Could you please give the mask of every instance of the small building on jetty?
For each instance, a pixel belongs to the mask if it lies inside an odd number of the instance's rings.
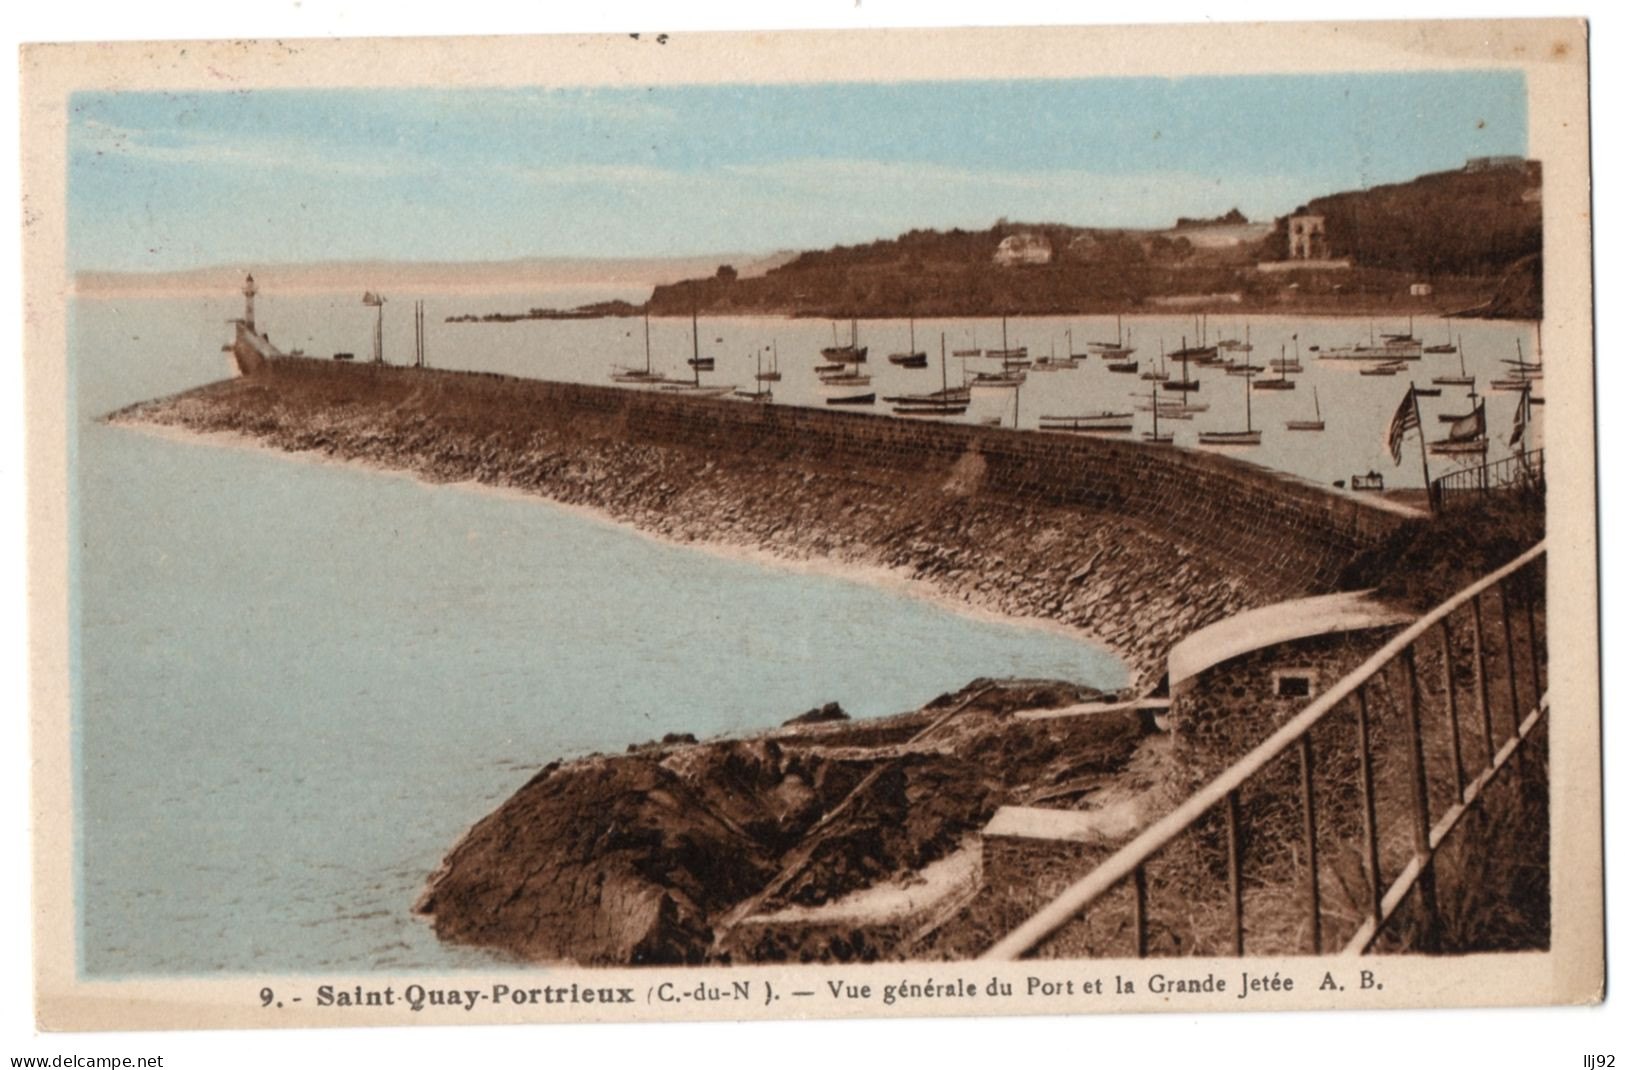
[[[285,355],[271,343],[268,336],[258,330],[255,317],[255,301],[258,291],[253,275],[248,273],[241,291],[245,299],[245,309],[243,317],[227,321],[234,326],[234,339],[222,346],[222,351],[232,354],[237,373],[244,376],[252,375],[262,370],[267,360]]]

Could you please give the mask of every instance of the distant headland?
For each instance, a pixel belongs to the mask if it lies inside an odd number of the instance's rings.
[[[1179,218],[1170,229],[1124,229],[1001,220],[985,230],[913,230],[894,238],[801,253],[773,265],[720,263],[711,273],[658,283],[644,306],[618,302],[575,308],[465,314],[453,320],[488,321],[630,315],[778,315],[837,319],[1184,312],[1349,315],[1417,312],[1510,319],[1538,319],[1541,314],[1541,165],[1516,157],[1493,157],[1405,182],[1321,196],[1272,221],[1252,222],[1237,209],[1215,218]]]

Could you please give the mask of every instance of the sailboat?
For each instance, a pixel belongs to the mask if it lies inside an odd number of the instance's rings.
[[[1025,357],[1027,351],[1025,346],[1012,349],[1008,346],[1007,323],[1001,318],[1003,348],[998,350],[989,349],[984,353],[988,358],[1001,360],[1003,368],[996,372],[978,372],[970,382],[972,387],[1017,388],[1026,381],[1026,372],[1020,369],[1031,363]]]
[[[1153,426],[1150,432],[1142,432],[1142,438],[1147,441],[1154,442],[1170,442],[1174,439],[1172,432],[1162,433],[1160,429],[1161,408],[1158,397],[1157,382],[1153,380],[1151,409]]]
[[[1318,359],[1327,360],[1367,361],[1380,362],[1421,360],[1423,350],[1421,344],[1409,334],[1385,334],[1381,343],[1376,340],[1373,323],[1368,344],[1355,344],[1318,350]]]
[[[1394,376],[1404,369],[1404,362],[1400,360],[1394,360],[1372,365],[1358,369],[1361,376]]]
[[[1487,430],[1485,416],[1485,403],[1481,400],[1470,414],[1452,423],[1445,439],[1428,444],[1429,453],[1446,455],[1483,454],[1487,451]]]
[[[1515,360],[1503,359],[1502,363],[1510,365],[1512,370],[1509,378],[1492,380],[1490,385],[1492,390],[1503,391],[1520,391],[1526,389],[1532,381],[1543,378],[1543,368],[1539,362],[1524,361],[1521,346],[1521,339],[1516,339],[1519,357]]]
[[[1135,405],[1136,411],[1147,412],[1156,412],[1162,420],[1191,420],[1194,414],[1207,411],[1209,407],[1207,404],[1190,404],[1178,398],[1162,397],[1157,394],[1154,385],[1152,393],[1136,393],[1132,396],[1146,400]]]
[[[1182,361],[1182,375],[1180,380],[1170,380],[1164,383],[1163,389],[1183,393],[1194,392],[1200,390],[1200,381],[1191,379],[1188,374],[1189,362],[1198,352],[1211,352],[1198,347],[1194,349],[1186,345],[1186,339],[1182,336],[1180,349],[1170,355]]]
[[[702,357],[699,352],[697,338],[697,302],[691,313],[691,323],[693,338],[693,354],[686,363],[696,371],[696,385],[698,381],[698,372],[714,370],[715,364],[715,357]]]
[[[828,361],[845,364],[855,364],[867,362],[867,347],[857,346],[856,318],[851,321],[849,341],[846,345],[840,345],[835,338],[835,322],[831,322],[832,334],[832,345],[821,350],[821,355]]]
[[[915,349],[914,320],[912,315],[909,320],[909,329],[910,337],[909,348],[907,352],[893,353],[888,356],[888,361],[894,365],[907,368],[923,368],[927,366],[927,353]]]
[[[1007,317],[1001,316],[1001,336],[1003,348],[997,350],[989,349],[985,351],[985,356],[990,359],[1003,361],[1006,372],[1013,367],[1019,367],[1027,365],[1027,348],[1022,346],[1011,349],[1008,344]]]
[[[1314,396],[1315,420],[1287,420],[1285,426],[1288,431],[1324,431],[1325,426],[1318,403],[1318,387],[1313,388]]]
[[[946,377],[946,352],[945,331],[939,335],[940,362],[942,366],[942,388],[930,394],[901,395],[884,399],[894,405],[893,412],[899,415],[939,416],[958,415],[966,411],[970,398],[970,389],[962,387],[950,390]]]
[[[1295,389],[1296,383],[1287,378],[1287,368],[1288,362],[1285,356],[1285,348],[1284,343],[1281,347],[1281,358],[1277,361],[1272,361],[1279,369],[1280,373],[1279,377],[1263,377],[1252,380],[1252,388],[1258,390],[1270,390],[1274,391]]]
[[[734,396],[756,402],[771,402],[773,398],[773,392],[770,386],[765,388],[761,386],[764,373],[762,367],[762,351],[759,347],[756,354],[757,368],[756,377],[757,389],[752,391],[742,390],[734,390]]]
[[[1117,328],[1117,338],[1115,342],[1092,342],[1088,344],[1088,350],[1105,358],[1120,360],[1134,352],[1133,347],[1125,343],[1121,317],[1119,313],[1116,318]]]
[[[867,347],[857,346],[856,318],[851,321],[848,344],[844,346],[834,344],[821,350],[822,355],[834,362],[818,369],[819,379],[824,385],[843,387],[866,386],[871,382],[871,376],[858,367],[867,362]],[[866,401],[841,401],[826,399],[829,404],[861,404],[872,403],[874,399],[872,393]],[[832,342],[834,333],[834,326],[832,322]]]
[[[1262,430],[1255,430],[1251,424],[1251,384],[1244,381],[1242,385],[1246,409],[1246,429],[1242,431],[1198,431],[1198,444],[1215,445],[1231,445],[1252,446],[1261,444]]]
[[[1413,343],[1417,342],[1414,332],[1414,316],[1410,315],[1408,319],[1407,333],[1385,333],[1381,335],[1385,343]]]
[[[1075,362],[1087,358],[1089,354],[1087,348],[1082,352],[1075,351],[1072,331],[1069,327],[1066,334],[1068,345],[1068,355],[1069,359]]]
[[[957,349],[953,351],[953,355],[961,358],[980,357],[982,354],[982,349],[976,345],[975,325],[972,325],[971,332],[972,336],[971,341],[972,345],[968,348]]]
[[[1296,333],[1292,337],[1294,344],[1294,354],[1292,358],[1286,358],[1283,345],[1281,358],[1270,362],[1271,369],[1285,373],[1300,373],[1304,371],[1298,349],[1298,337]]]
[[[1460,371],[1458,376],[1434,376],[1431,382],[1437,386],[1463,386],[1474,387],[1477,377],[1468,375],[1465,371],[1465,347],[1463,342],[1456,349]]]
[[[692,397],[715,397],[732,393],[735,388],[731,385],[702,385],[700,378],[700,371],[714,368],[714,358],[701,358],[698,349],[697,318],[697,304],[691,316],[693,355],[687,362],[693,370],[694,376],[692,382],[682,381],[665,381],[657,384],[661,392],[682,393]]]
[[[1032,371],[1046,372],[1077,368],[1077,362],[1075,358],[1069,357],[1057,357],[1055,353],[1054,340],[1051,336],[1049,356],[1045,357],[1041,356],[1035,360],[1032,366]]]
[[[1131,346],[1120,346],[1116,351],[1102,352],[1103,357],[1107,362],[1108,371],[1115,373],[1132,373],[1138,371],[1139,361],[1125,359],[1135,351]],[[1128,339],[1132,341],[1132,328]]]
[[[611,379],[616,382],[636,384],[650,384],[667,382],[665,375],[652,372],[652,359],[650,341],[649,315],[645,311],[644,318],[645,363],[644,369],[629,368],[618,366],[611,372]]]
[[[780,382],[782,377],[778,367],[776,337],[769,347],[773,355],[770,369],[764,371],[759,368],[757,375],[757,382]]]
[[[1170,377],[1167,370],[1165,349],[1161,339],[1159,339],[1159,354],[1160,368],[1155,365],[1149,367],[1139,375],[1140,379],[1155,383],[1168,381]]]
[[[1445,323],[1446,342],[1442,344],[1424,346],[1423,352],[1427,354],[1446,354],[1456,352],[1457,347],[1451,340],[1452,335],[1449,318],[1446,316]]]

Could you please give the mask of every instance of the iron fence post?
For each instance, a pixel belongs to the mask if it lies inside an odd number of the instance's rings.
[[[1432,864],[1428,791],[1420,716],[1420,691],[1415,662],[1415,646],[1404,647],[1403,657],[1407,691],[1406,716],[1409,740],[1412,793],[1413,842],[1419,871],[1417,884],[1421,903],[1422,930],[1419,942],[1424,953],[1435,951],[1438,916],[1436,892]]]
[[[1309,732],[1300,738],[1301,787],[1306,857],[1308,903],[1311,931],[1312,954],[1320,954],[1322,944],[1315,802],[1313,782],[1313,754]]]
[[[1361,761],[1360,780],[1365,837],[1365,858],[1369,881],[1369,906],[1372,918],[1379,922],[1381,917],[1381,879],[1369,726],[1368,703],[1365,684],[1357,689],[1356,722]]]

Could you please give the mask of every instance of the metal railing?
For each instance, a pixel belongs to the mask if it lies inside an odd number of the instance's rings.
[[[1435,854],[1540,723],[1547,709],[1544,693],[1544,541],[1418,618],[1229,768],[1065,890],[983,953],[984,959],[1007,960],[1030,955],[1127,883],[1132,883],[1131,917],[1118,929],[1132,928],[1134,956],[1147,957],[1150,945],[1148,864],[1201,837],[1210,815],[1222,815],[1222,838],[1225,874],[1224,941],[1236,956],[1246,951],[1248,819],[1262,820],[1271,801],[1262,779],[1289,755],[1296,755],[1297,775],[1277,778],[1289,786],[1275,802],[1296,794],[1298,853],[1292,852],[1300,889],[1254,882],[1254,895],[1267,892],[1276,914],[1298,915],[1291,927],[1309,945],[1296,950],[1323,953],[1322,838],[1345,844],[1359,828],[1358,926],[1341,944],[1344,954],[1368,951],[1413,890],[1419,898],[1421,947],[1430,951],[1439,915],[1434,882]],[[1358,784],[1357,800],[1323,758],[1325,794],[1345,801],[1345,829],[1332,828],[1316,787],[1316,754],[1322,741],[1328,753],[1344,743],[1343,766]],[[1404,726],[1379,761],[1373,699],[1386,699],[1392,718]],[[1395,859],[1395,825],[1409,825],[1404,856]],[[1482,754],[1482,765],[1468,777],[1468,747]],[[1378,802],[1379,786],[1400,799]],[[1431,819],[1436,799],[1445,803],[1441,818]],[[1255,794],[1252,810],[1243,801],[1244,788]],[[1353,720],[1353,746],[1348,746],[1346,719]],[[1423,685],[1419,659],[1432,671]],[[1486,608],[1500,617],[1486,628]],[[1189,940],[1174,945],[1193,954]],[[1433,716],[1424,709],[1435,698]]]
[[[1543,449],[1516,454],[1498,461],[1462,469],[1445,474],[1432,481],[1432,501],[1435,509],[1440,510],[1501,494],[1527,496],[1537,502],[1544,498],[1545,480]]]

